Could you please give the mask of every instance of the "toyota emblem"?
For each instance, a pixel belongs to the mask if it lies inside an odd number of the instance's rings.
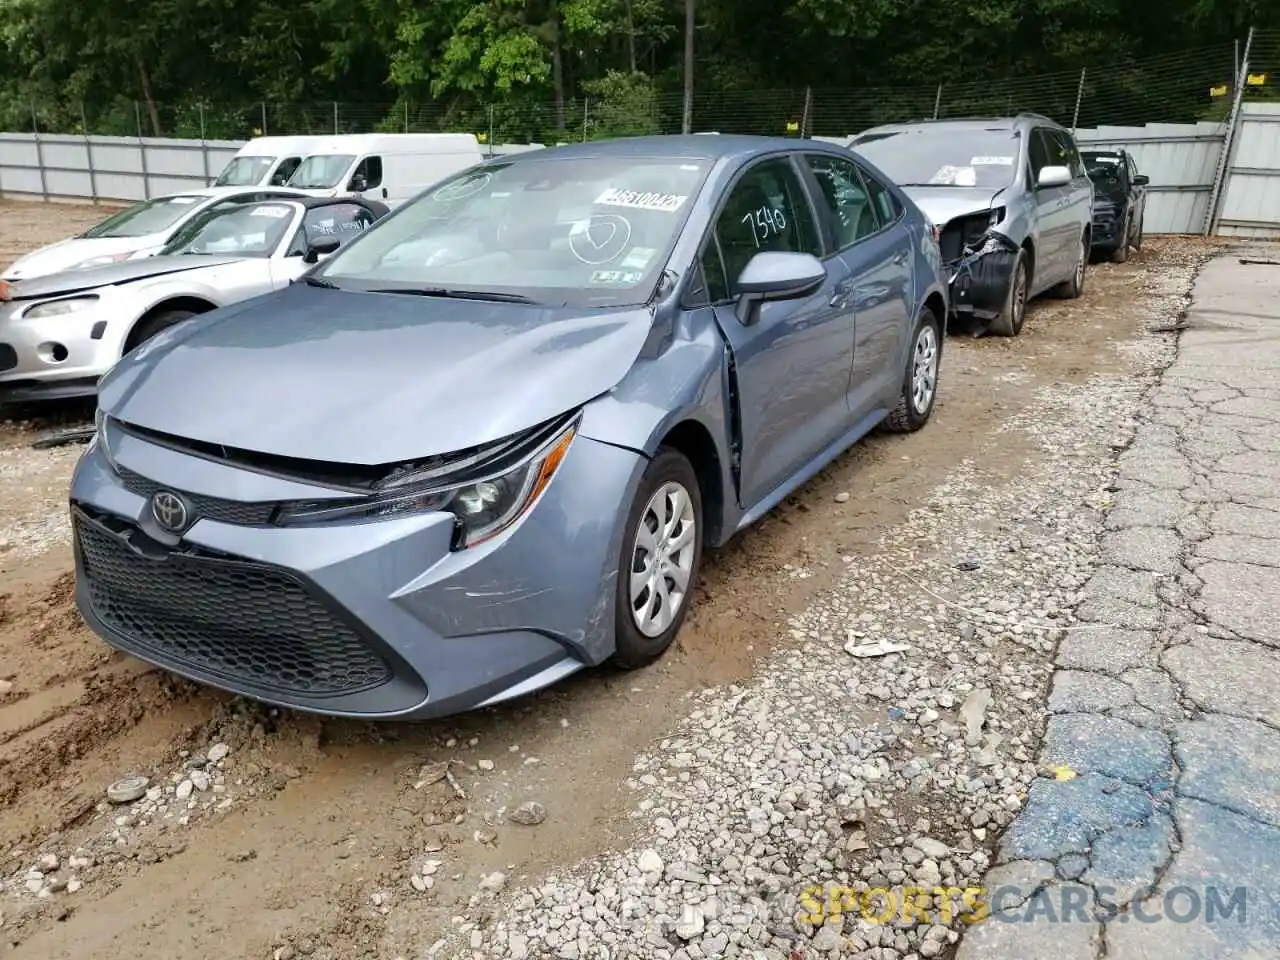
[[[151,513],[158,524],[167,531],[174,533],[182,532],[187,526],[189,521],[189,514],[187,506],[181,497],[174,493],[167,491],[159,491],[152,496],[151,503]]]

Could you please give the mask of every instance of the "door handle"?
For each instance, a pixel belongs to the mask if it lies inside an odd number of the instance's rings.
[[[899,250],[892,258],[892,263],[896,265],[903,265],[907,260],[907,253],[903,250]]]

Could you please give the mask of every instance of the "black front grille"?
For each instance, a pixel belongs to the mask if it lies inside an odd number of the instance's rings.
[[[18,356],[12,345],[5,343],[0,343],[0,372],[8,371],[14,368],[18,365]]]
[[[276,504],[272,502],[250,502],[230,500],[174,490],[181,493],[190,505],[193,520],[203,518],[225,523],[243,525],[269,525]],[[126,468],[120,467],[117,472],[126,489],[144,498],[149,498],[161,489],[172,489],[140,475]]]
[[[194,550],[166,551],[130,526],[116,532],[76,511],[74,517],[76,540],[93,615],[145,659],[263,690],[315,698],[356,693],[391,681],[393,672],[387,661],[297,578],[284,570]],[[148,544],[151,552],[139,553],[125,538]]]

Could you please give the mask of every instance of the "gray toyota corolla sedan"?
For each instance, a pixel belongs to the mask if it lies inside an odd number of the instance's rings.
[[[876,425],[907,432],[925,424],[935,404],[947,306],[939,250],[921,213],[875,169],[844,148],[805,140],[696,136],[639,138],[557,148],[489,161],[439,184],[387,217],[286,289],[205,314],[170,328],[125,357],[99,384],[98,434],[78,464],[71,487],[79,609],[111,645],[187,677],[280,706],[366,718],[425,718],[496,703],[606,661],[633,668],[655,660],[672,642],[689,607],[703,549],[724,544]]]

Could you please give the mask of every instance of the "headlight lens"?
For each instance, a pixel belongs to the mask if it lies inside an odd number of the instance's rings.
[[[454,544],[457,549],[472,547],[499,534],[526,513],[549,483],[561,464],[576,434],[576,421],[515,466],[504,468],[505,472],[450,486],[446,478],[435,477],[424,482],[416,482],[412,473],[400,476],[373,495],[356,500],[303,502],[285,505],[277,516],[277,522],[283,525],[315,524],[336,521],[366,521],[386,519],[423,511],[452,513],[456,519],[457,533]]]
[[[29,308],[22,314],[25,319],[38,319],[73,313],[91,306],[97,302],[99,298],[95,295],[69,298],[41,303]]]

